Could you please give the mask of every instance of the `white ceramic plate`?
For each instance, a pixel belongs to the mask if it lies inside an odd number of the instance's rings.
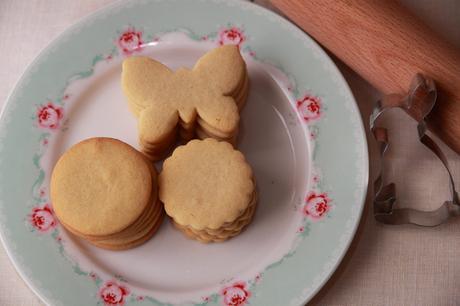
[[[34,61],[16,87],[3,111],[0,126],[0,208],[2,240],[16,268],[32,289],[48,304],[77,305],[290,305],[300,305],[309,300],[329,277],[339,263],[352,239],[360,217],[367,185],[368,165],[365,138],[358,110],[346,83],[330,59],[311,39],[281,17],[247,2],[231,1],[185,1],[128,1],[111,6],[87,18],[64,33]],[[128,251],[114,252],[98,249],[68,234],[59,224],[53,213],[48,192],[49,176],[56,161],[63,152],[78,141],[92,136],[108,136],[120,139],[138,148],[136,120],[130,113],[120,87],[121,61],[128,56],[148,55],[173,68],[191,67],[200,56],[217,45],[237,43],[248,65],[251,87],[248,102],[243,110],[239,146],[254,169],[260,195],[259,206],[253,223],[240,235],[226,242],[206,245],[187,239],[166,220],[154,238],[142,246]]]

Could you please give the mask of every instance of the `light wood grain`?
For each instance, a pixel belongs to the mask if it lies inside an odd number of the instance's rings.
[[[420,72],[434,79],[442,95],[429,119],[430,128],[436,133],[452,148],[460,155],[460,51],[442,39],[395,1],[360,0],[273,0],[272,3],[318,41],[383,93],[406,93],[411,80],[416,73]]]

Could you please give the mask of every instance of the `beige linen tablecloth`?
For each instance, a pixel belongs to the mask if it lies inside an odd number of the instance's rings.
[[[460,305],[460,219],[435,228],[423,228],[411,226],[386,226],[376,223],[372,216],[371,206],[368,199],[360,228],[351,248],[334,276],[313,300],[310,305],[371,305],[375,306],[404,305]],[[26,67],[49,42],[78,19],[113,1],[105,0],[0,0],[0,106],[4,103],[9,93]],[[393,113],[385,120],[401,132],[399,139],[395,139],[394,151],[390,156],[389,172],[398,184],[401,202],[405,206],[419,205],[426,208],[437,206],[447,197],[448,188],[447,179],[439,162],[416,141],[415,125],[404,120],[404,115]],[[442,35],[460,47],[460,0],[404,0],[403,2]],[[41,304],[16,273],[2,247],[0,247],[0,305],[28,306]],[[337,61],[352,89],[360,107],[363,119],[367,123],[372,103],[380,94],[348,68]],[[372,180],[375,176],[377,165],[376,143],[368,135]],[[458,184],[460,184],[460,161],[455,153],[449,152],[449,158]],[[266,5],[267,1],[259,1]]]

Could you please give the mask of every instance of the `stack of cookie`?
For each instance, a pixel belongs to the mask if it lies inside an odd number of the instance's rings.
[[[197,119],[196,136],[201,139],[209,138],[213,138],[222,141],[226,141],[236,145],[237,136],[238,134],[238,128],[229,131],[221,130],[217,127],[212,125],[216,122],[208,122],[199,117]],[[238,85],[236,90],[232,93],[230,95],[236,103],[240,112],[244,106],[248,96],[249,90],[249,79],[246,68],[244,70],[244,75],[241,81],[241,84]]]
[[[237,46],[222,46],[209,52],[199,59],[192,70],[182,68],[174,72],[162,64],[148,57],[130,57],[123,62],[122,85],[130,109],[138,119],[139,141],[143,152],[152,160],[158,160],[165,156],[179,138],[185,141],[198,137],[203,139],[210,137],[235,143],[238,131],[239,113],[246,101],[249,89],[249,80],[246,66]]]
[[[162,171],[159,177],[160,199],[164,204],[166,212],[173,220],[174,225],[189,237],[202,242],[218,242],[226,240],[239,234],[251,221],[255,212],[257,200],[257,196],[253,174],[242,153],[236,150],[228,143],[209,138],[205,140],[193,140],[183,146],[178,147],[170,158],[164,162]]]
[[[120,250],[131,248],[139,245],[151,238],[161,224],[164,216],[163,208],[158,199],[158,187],[156,170],[142,154],[130,146],[118,140],[110,138],[91,138],[74,145],[58,161],[53,171],[51,181],[51,197],[54,210],[60,222],[67,230],[97,246],[105,249]]]

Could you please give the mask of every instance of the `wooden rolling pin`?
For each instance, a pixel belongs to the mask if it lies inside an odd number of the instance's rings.
[[[387,94],[393,93],[406,94],[411,80],[418,71],[434,79],[440,94],[437,103],[428,120],[429,128],[460,155],[460,50],[443,40],[430,29],[398,3],[390,0],[272,0],[272,4],[279,9],[298,25],[378,89]]]

